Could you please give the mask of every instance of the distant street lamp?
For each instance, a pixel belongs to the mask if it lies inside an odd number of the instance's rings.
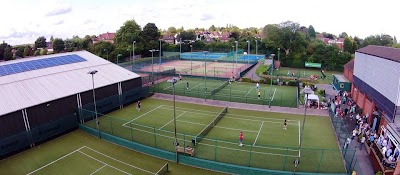
[[[98,71],[96,70],[94,70],[87,73],[92,75],[92,83],[93,87],[92,85],[93,99],[94,107],[95,117],[96,127],[98,131],[98,135],[100,139],[101,137],[101,135],[99,125],[97,110],[96,101],[95,93],[94,84],[94,73],[95,75]]]
[[[159,40],[159,46],[160,44],[159,48],[160,46],[159,51],[160,51],[159,54],[159,63],[161,66],[161,58],[162,54],[161,56],[162,48],[162,39]]]
[[[108,50],[104,49],[104,53],[105,51],[107,54],[107,59],[108,61]]]
[[[117,65],[119,62],[119,57],[123,56],[121,55],[123,54],[118,54],[117,57]]]
[[[255,40],[256,44],[256,58],[258,61],[258,40]]]
[[[160,50],[151,49],[153,50],[148,50],[151,52],[152,56],[152,75],[151,73],[152,77],[151,79],[155,78],[154,77],[154,67],[153,69],[154,61],[154,52],[158,51]]]
[[[248,51],[247,55],[248,63],[249,65],[250,53],[250,41],[249,40],[245,42],[249,43],[248,44]]]
[[[190,71],[191,69],[191,74],[189,75],[192,75],[192,53],[193,49],[192,51],[193,47],[192,43],[190,43],[191,53],[191,57],[190,55],[191,61],[191,66]]]
[[[206,51],[203,51],[204,55],[205,67],[204,73],[205,83],[205,89],[204,87],[205,93],[205,100],[206,102],[206,98],[207,86],[206,84],[207,80],[206,82],[207,76],[207,68],[206,70],[207,61],[206,63],[207,58],[207,54],[210,52]]]
[[[180,47],[180,55],[182,52],[182,39],[181,37],[179,41]]]
[[[232,74],[234,72],[234,63],[235,63],[233,59],[232,61]],[[232,45],[232,52],[233,54],[235,50],[235,46],[233,45]],[[233,76],[234,75],[232,75],[232,76]]]
[[[235,41],[236,49],[235,57],[236,61],[236,70],[238,73],[237,66],[238,62],[237,64],[238,56],[238,41]]]
[[[274,60],[273,62],[275,54],[271,54],[272,62],[272,66],[270,76],[270,85],[269,100],[269,108],[271,108],[272,96],[272,78],[274,67]]]
[[[136,41],[133,41],[132,45],[133,43],[132,57],[132,69],[133,71],[133,67],[135,56],[135,45]]]

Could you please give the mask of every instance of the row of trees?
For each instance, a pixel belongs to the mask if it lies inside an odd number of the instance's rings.
[[[234,51],[235,41],[239,43],[238,48],[247,51],[248,46],[246,41],[250,41],[251,53],[255,53],[257,44],[258,53],[264,54],[273,53],[277,54],[279,47],[280,51],[280,59],[284,66],[303,67],[305,62],[317,62],[322,63],[325,68],[331,70],[340,70],[344,64],[352,58],[352,54],[360,47],[372,44],[393,47],[399,47],[396,39],[388,35],[380,35],[370,36],[364,39],[356,37],[352,38],[344,32],[336,36],[336,35],[324,32],[320,33],[316,32],[313,26],[305,27],[290,21],[283,22],[279,24],[269,24],[262,28],[254,28],[254,27],[242,29],[232,25],[228,25],[225,27],[215,27],[213,24],[209,29],[198,28],[186,30],[182,27],[177,29],[175,27],[171,27],[166,30],[159,30],[157,26],[153,23],[146,24],[143,28],[137,24],[135,20],[127,20],[119,29],[115,34],[114,43],[101,41],[94,44],[92,40],[93,36],[86,35],[83,39],[77,36],[67,39],[55,38],[51,37],[50,40],[53,46],[54,53],[67,52],[79,50],[87,50],[101,57],[114,61],[118,58],[124,58],[129,57],[133,49],[133,44],[135,41],[135,54],[139,54],[145,57],[152,55],[149,50],[159,48],[160,40],[161,36],[167,34],[179,34],[179,38],[183,40],[182,47],[179,45],[168,44],[161,41],[163,51],[176,51],[189,52],[191,44],[194,51],[204,50],[217,51]],[[41,55],[47,54],[47,45],[45,37],[39,37],[35,42],[34,46],[15,46],[15,57],[21,57]],[[208,31],[229,32],[231,39],[227,42],[222,42],[218,41],[207,44],[202,41],[190,42],[195,40],[196,36],[196,31]],[[343,52],[335,45],[326,45],[315,36],[321,33],[324,37],[332,39],[344,38]],[[0,44],[0,60],[6,60],[13,59],[13,48],[6,43]],[[255,38],[261,35],[265,36],[263,39]]]

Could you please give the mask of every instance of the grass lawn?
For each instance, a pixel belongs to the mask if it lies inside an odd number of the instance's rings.
[[[98,174],[155,174],[167,161],[142,154],[96,138],[79,130],[77,130],[68,134],[8,158],[0,160],[0,174],[26,174],[30,173],[35,174],[89,174],[93,173]],[[169,174],[220,174],[219,173],[177,164],[169,161]]]
[[[224,80],[207,79],[205,82],[203,78],[192,78],[184,77],[184,79],[175,84],[176,92],[175,90],[176,95],[186,96],[199,98],[203,98],[226,101],[255,104],[265,105],[269,105],[269,101],[272,100],[272,105],[274,106],[297,107],[296,87],[288,86],[282,86],[272,85],[272,86],[265,84],[260,84],[259,89],[256,88],[256,83],[234,82],[231,84],[224,84],[228,82]],[[163,82],[156,85],[156,92],[170,94],[172,94],[173,86],[167,82]],[[258,90],[260,91],[260,98],[258,98]],[[187,83],[189,83],[189,88],[187,88]],[[216,92],[212,90],[217,89]],[[205,87],[207,89],[205,92]]]
[[[222,111],[221,107],[176,102],[176,124],[179,142],[181,146],[192,145],[191,138],[205,137],[195,145],[195,157],[216,161],[246,166],[269,169],[291,171],[293,170],[293,161],[300,155],[301,164],[297,167],[297,171],[309,172],[344,173],[344,167],[334,132],[328,117],[314,116],[307,116],[303,137],[303,148],[299,148],[300,137],[303,115],[297,115],[244,110],[229,108],[227,112],[213,128],[208,126]],[[169,101],[149,98],[142,101],[142,109],[138,113],[135,103],[101,117],[100,118],[100,130],[120,137],[150,146],[173,152],[175,147],[170,143],[174,142],[173,102]],[[241,130],[245,136],[243,148],[238,146],[238,138]],[[284,118],[288,118],[288,130],[282,130]],[[84,124],[94,128],[94,121]],[[199,135],[206,128],[210,132]]]

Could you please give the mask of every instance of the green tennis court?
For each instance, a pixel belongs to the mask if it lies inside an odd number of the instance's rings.
[[[175,91],[176,95],[210,99],[243,103],[247,103],[263,105],[269,105],[271,100],[271,105],[276,106],[297,107],[297,91],[296,87],[271,85],[267,84],[260,84],[258,88],[257,88],[255,83],[235,82],[230,83],[226,80],[219,80],[210,78],[206,79],[202,78],[194,78],[184,77],[183,80],[178,81],[175,85]],[[155,91],[161,93],[172,94],[173,88],[172,84],[167,82],[163,82],[156,85]],[[260,91],[260,97],[258,97],[258,91]]]
[[[300,132],[303,116],[289,114],[269,113],[265,112],[234,109],[229,108],[225,114],[223,108],[219,107],[182,103],[176,103],[175,111],[177,136],[180,146],[192,146],[195,150],[195,157],[238,165],[277,170],[293,171],[293,162],[297,157],[301,156],[302,165],[298,167],[298,171],[311,172],[344,172],[344,168],[333,130],[327,117],[307,116],[307,124],[304,131],[304,140],[303,148],[299,149]],[[100,130],[122,138],[175,153],[174,141],[174,108],[172,102],[158,99],[147,99],[141,102],[143,107],[139,113],[134,104],[100,117]],[[241,130],[245,135],[244,146],[239,147],[239,134]],[[288,118],[288,130],[283,130],[284,118]],[[94,122],[90,121],[84,124],[95,129]],[[194,146],[192,139],[198,141]]]
[[[0,174],[30,174],[34,175],[39,174],[101,174],[136,174],[159,174],[157,175],[165,174],[167,169],[166,165],[167,161],[159,159],[143,154],[128,149],[99,139],[81,131],[77,130],[48,142],[42,144],[23,152],[0,161]],[[177,164],[172,162],[168,162],[168,174],[222,174],[219,173]]]

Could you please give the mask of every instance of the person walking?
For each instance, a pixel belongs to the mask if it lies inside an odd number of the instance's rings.
[[[285,130],[287,130],[287,118],[285,118],[283,128]]]
[[[239,146],[243,146],[243,142],[242,144],[243,140],[243,136],[244,138],[243,133],[241,130],[239,137],[240,142],[239,140]]]
[[[138,101],[137,104],[137,108],[138,112],[140,112],[141,106],[141,101]]]
[[[259,83],[257,82],[256,87],[257,91],[259,88]]]
[[[260,99],[261,95],[261,93],[259,89],[257,93],[258,93],[258,99]]]
[[[188,91],[189,89],[189,82],[187,80],[186,85]]]

